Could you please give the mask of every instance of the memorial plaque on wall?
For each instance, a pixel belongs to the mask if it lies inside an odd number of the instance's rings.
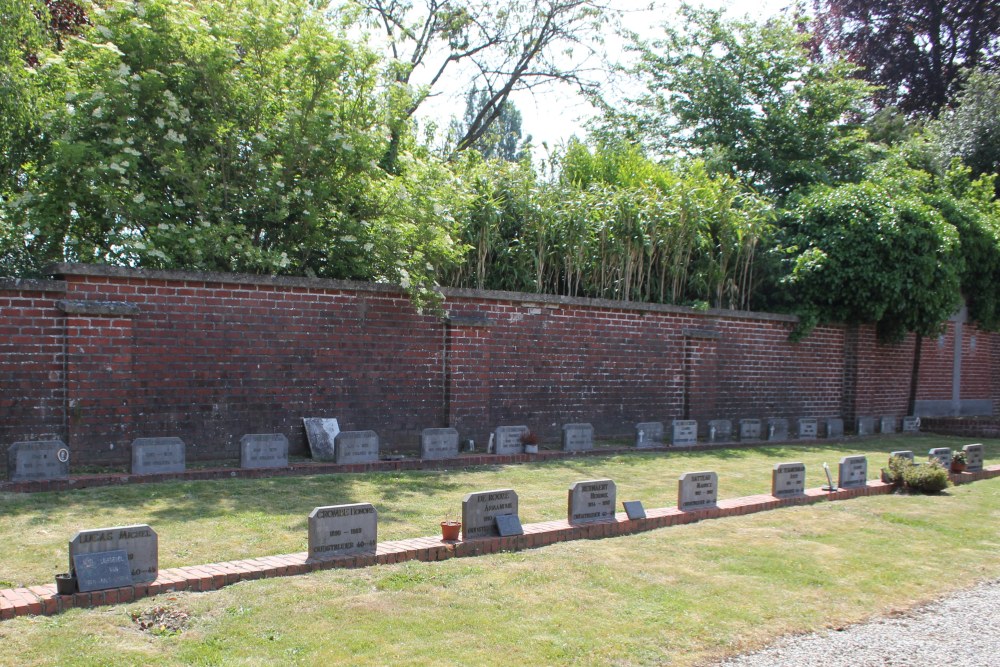
[[[856,435],[861,436],[869,436],[874,434],[875,422],[874,417],[858,417],[856,421]]]
[[[455,458],[459,453],[459,435],[457,430],[453,428],[429,428],[423,430],[420,437],[420,459],[429,460]]]
[[[462,531],[463,539],[499,536],[496,525],[496,517],[500,515],[518,514],[518,496],[511,488],[494,490],[467,494],[462,500]]]
[[[671,442],[672,446],[688,446],[697,444],[698,421],[694,420],[679,420],[675,419],[672,423],[672,437]]]
[[[379,461],[379,439],[377,434],[371,430],[364,431],[341,431],[337,436],[335,441],[336,459],[337,464],[373,463]]]
[[[178,437],[157,437],[155,438],[139,438],[134,440],[131,447],[131,474],[157,474],[180,473],[185,471],[186,464],[185,443]]]
[[[79,555],[103,553],[111,551],[124,550],[128,555],[130,574],[134,583],[154,582],[158,574],[158,536],[149,525],[132,525],[125,526],[81,531],[77,533],[69,543],[69,564],[71,572],[75,572],[74,558]]]
[[[969,472],[979,472],[983,470],[984,462],[984,445],[976,443],[963,446],[963,451],[965,451],[967,456],[967,465],[966,470]]]
[[[247,434],[242,437],[240,442],[241,448],[241,468],[253,469],[261,468],[288,467],[288,454],[289,444],[286,436],[282,434]]]
[[[799,439],[816,439],[818,434],[818,420],[814,418],[799,418],[797,424],[797,435]]]
[[[588,423],[581,423],[579,424],[566,424],[562,426],[562,447],[564,451],[587,451],[593,449],[593,434],[594,430],[592,425]]]
[[[881,417],[879,423],[880,433],[887,434],[895,434],[897,429],[896,419],[895,417]]]
[[[772,474],[772,495],[779,498],[803,495],[805,490],[805,465],[800,462],[774,464]]]
[[[335,462],[335,439],[340,432],[339,421],[335,418],[302,418],[312,458],[317,461]]]
[[[768,420],[768,440],[775,441],[784,441],[789,439],[789,423],[788,419],[782,418],[773,418]]]
[[[739,419],[740,437],[740,441],[748,441],[759,440],[761,436],[761,419]]]
[[[838,486],[841,488],[848,488],[860,486],[865,486],[867,482],[867,460],[865,456],[861,455],[842,457],[839,466],[839,471]]]
[[[69,474],[70,451],[61,440],[18,442],[11,445],[7,452],[7,463],[8,475],[11,481],[41,480],[66,478]]]
[[[494,453],[500,455],[522,454],[524,450],[523,444],[521,440],[522,435],[530,430],[525,426],[521,425],[519,426],[500,426],[495,429],[494,448]]]
[[[607,520],[615,518],[616,500],[616,485],[612,480],[608,479],[575,482],[569,487],[568,500],[568,522],[573,523],[582,523]]]
[[[678,486],[678,510],[687,511],[713,507],[717,504],[718,484],[718,478],[717,473],[708,471],[684,473],[679,479]]]
[[[844,422],[842,418],[829,418],[825,420],[825,438],[840,438],[844,436]]]
[[[308,558],[319,559],[341,556],[377,553],[377,512],[373,505],[366,503],[358,503],[333,506],[317,507],[308,515]]]
[[[950,468],[952,457],[952,450],[946,446],[942,448],[933,448],[929,450],[928,455],[930,460],[935,460],[939,462],[941,466],[948,470]]]
[[[919,417],[911,416],[905,416],[902,421],[902,431],[905,433],[919,432],[920,421]]]
[[[133,581],[127,552],[123,550],[116,550],[89,554],[79,554],[74,557],[74,568],[78,590],[82,592],[119,588],[133,585]]]
[[[733,424],[732,420],[724,419],[712,420],[708,421],[708,442],[727,442],[732,440],[733,434]]]
[[[635,446],[638,448],[663,446],[664,442],[664,424],[661,422],[644,422],[635,424],[636,435]]]

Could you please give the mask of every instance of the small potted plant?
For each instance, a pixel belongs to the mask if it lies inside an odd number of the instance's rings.
[[[538,454],[538,449],[539,437],[533,431],[528,430],[523,432],[520,439],[524,449],[524,453],[529,454]]]
[[[951,472],[956,473],[960,473],[965,471],[967,466],[967,453],[963,450],[958,450],[953,452],[951,463]]]
[[[458,541],[462,525],[460,521],[448,517],[440,523],[442,534],[442,541]]]

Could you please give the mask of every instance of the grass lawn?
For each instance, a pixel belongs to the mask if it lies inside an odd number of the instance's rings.
[[[0,664],[76,665],[189,664],[263,665],[282,664],[478,664],[692,665],[760,645],[782,634],[837,626],[908,607],[951,590],[1000,577],[1000,479],[952,488],[938,496],[879,496],[703,522],[612,539],[563,543],[541,549],[432,563],[417,562],[242,583],[216,592],[169,594],[124,605],[0,623]],[[967,438],[914,437],[706,452],[644,453],[462,470],[170,483],[27,495],[0,494],[0,586],[47,583],[67,566],[67,543],[77,529],[147,522],[159,532],[161,568],[306,550],[306,515],[317,505],[371,501],[379,511],[379,541],[435,534],[442,517],[459,514],[464,493],[508,486],[519,493],[521,518],[525,523],[565,517],[566,490],[573,481],[607,477],[617,481],[619,502],[639,498],[647,508],[676,505],[676,478],[686,471],[717,470],[722,499],[768,492],[773,463],[800,460],[807,465],[809,488],[825,483],[821,466],[848,454],[869,453],[869,478],[875,478],[890,450],[911,448],[919,455],[936,446],[962,447]],[[987,463],[1000,460],[1000,440],[985,441]],[[166,620],[143,629],[132,616]]]

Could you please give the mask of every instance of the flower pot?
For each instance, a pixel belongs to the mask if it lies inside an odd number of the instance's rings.
[[[462,524],[457,521],[441,521],[442,541],[458,541]]]
[[[57,594],[62,595],[71,595],[77,592],[77,582],[76,578],[67,573],[56,574],[56,580]]]
[[[538,445],[524,444],[524,453],[529,454],[538,454]]]
[[[951,464],[951,472],[956,473],[961,473],[965,471],[967,466],[966,462],[952,461]]]

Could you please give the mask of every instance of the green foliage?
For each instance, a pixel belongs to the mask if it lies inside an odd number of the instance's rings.
[[[936,460],[919,465],[911,463],[903,468],[903,478],[906,488],[924,493],[938,493],[950,485],[949,473]]]
[[[913,466],[913,462],[909,458],[900,456],[892,456],[889,460],[886,472],[887,481],[892,484],[897,486],[903,484],[906,468]]]
[[[1000,173],[1000,115],[996,112],[1000,106],[1000,71],[989,72],[978,70],[970,73],[961,89],[952,102],[952,108],[945,110],[937,121],[932,122],[929,129],[932,140],[947,159],[960,158],[964,164],[970,168],[975,176]]]

